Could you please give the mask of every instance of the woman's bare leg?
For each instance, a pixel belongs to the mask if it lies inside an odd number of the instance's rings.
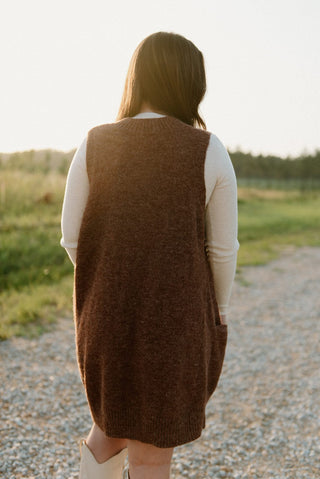
[[[170,469],[172,456],[174,448],[159,448],[150,444],[143,443],[139,441],[129,439],[127,443],[128,451],[129,467],[130,479],[170,479]]]
[[[94,423],[86,440],[87,445],[93,454],[95,458],[98,463],[103,463],[126,447],[127,447],[127,439],[123,439],[113,438],[106,436],[102,430]]]
[[[171,462],[174,448],[161,448],[135,440],[113,438],[106,436],[102,430],[94,423],[86,440],[87,445],[93,454],[98,463],[103,463],[126,447],[128,448],[128,454],[130,479],[169,479]]]

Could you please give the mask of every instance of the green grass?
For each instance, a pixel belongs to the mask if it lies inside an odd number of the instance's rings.
[[[59,244],[61,235],[60,223],[63,195],[66,177],[58,172],[36,173],[15,170],[11,171],[6,170],[1,174],[0,189],[0,228],[1,232],[0,253],[0,339],[6,339],[14,335],[35,336],[46,330],[61,316],[72,316],[73,267],[63,248]]]
[[[23,287],[17,290],[11,288],[1,293],[0,312],[1,316],[0,327],[0,339],[7,339],[13,336],[19,336],[34,337],[48,330],[52,324],[56,322],[57,318],[71,315],[71,305],[73,279],[72,275],[68,275],[61,280],[53,284],[37,284]]]
[[[29,337],[36,336],[49,329],[59,317],[72,317],[73,266],[64,250],[59,244],[61,235],[60,224],[63,195],[66,180],[66,176],[56,171],[45,173],[6,169],[1,173],[0,186],[0,229],[1,233],[0,250],[0,340],[20,335]],[[281,251],[289,246],[320,245],[320,192],[305,192],[290,190],[268,190],[249,188],[239,188],[239,240],[241,245],[238,257],[238,266],[262,264],[276,257]]]
[[[238,266],[263,264],[275,258],[285,249],[289,246],[293,247],[307,246],[320,246],[320,192],[292,192],[246,189],[239,189],[239,236],[240,248],[238,256]]]

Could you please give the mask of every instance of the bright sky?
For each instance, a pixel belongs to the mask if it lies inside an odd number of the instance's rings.
[[[304,148],[311,152],[320,147],[320,54],[320,0],[164,0],[0,0],[0,151],[5,152],[48,147],[67,150],[77,146],[90,128],[98,124],[114,121],[118,110],[130,57],[138,43],[149,34],[162,30],[179,33],[193,41],[205,56],[208,87],[207,93],[201,107],[209,131],[214,132],[230,150],[237,148],[255,153],[271,153],[284,156],[300,154]]]

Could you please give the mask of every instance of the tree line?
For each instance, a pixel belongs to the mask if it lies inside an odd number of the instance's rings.
[[[230,152],[230,155],[237,177],[241,178],[287,180],[320,180],[320,150],[316,150],[313,154],[306,154],[293,158],[290,157],[284,158],[268,155],[254,155],[250,153],[245,153],[240,151]]]
[[[71,161],[76,150],[74,149],[67,152],[63,152],[58,150],[48,149],[41,150],[30,150],[21,152],[7,153],[0,153],[0,169],[5,170],[11,170],[16,169],[32,173],[33,172],[38,172],[47,173],[51,171],[57,171],[63,174],[67,174]]]
[[[241,179],[272,180],[301,180],[320,181],[320,149],[311,154],[303,154],[298,157],[292,158],[291,157],[283,158],[271,155],[256,155],[239,151],[229,152],[236,174],[237,178]],[[22,152],[10,153],[0,153],[0,169],[18,169],[31,172],[36,171],[48,172],[54,170],[58,171],[62,174],[67,174],[75,149],[65,152],[49,149],[44,150],[31,150]]]

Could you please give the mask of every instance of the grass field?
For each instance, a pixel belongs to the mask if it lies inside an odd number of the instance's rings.
[[[238,192],[239,204],[239,240],[241,245],[238,257],[238,266],[263,264],[278,256],[278,254],[289,246],[297,247],[306,245],[315,246],[320,246],[320,191],[306,192],[278,190],[261,190],[246,188],[239,188]]]
[[[61,235],[60,228],[61,209],[66,176],[56,171],[45,173],[16,170],[4,170],[1,176],[0,185],[0,229],[1,233],[0,254],[0,340],[16,335],[35,336],[50,327],[59,316],[72,316],[73,267],[65,251],[59,244]],[[281,251],[289,246],[320,245],[320,191],[273,190],[250,188],[239,188],[239,240],[241,245],[238,258],[238,271],[245,265],[261,264],[275,258]]]

